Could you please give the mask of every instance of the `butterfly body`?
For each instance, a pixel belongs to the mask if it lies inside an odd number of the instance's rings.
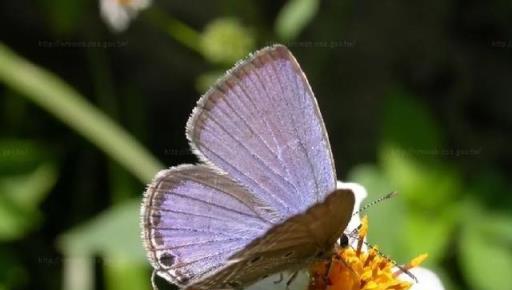
[[[347,189],[336,189],[336,176],[328,138],[316,101],[306,79],[294,57],[284,46],[277,45],[259,51],[230,71],[200,99],[187,124],[187,136],[194,151],[203,163],[196,165],[182,165],[159,172],[146,191],[141,213],[143,238],[150,262],[159,276],[183,288],[192,289],[240,289],[268,275],[287,270],[296,270],[329,252],[349,222],[354,207],[354,193]]]

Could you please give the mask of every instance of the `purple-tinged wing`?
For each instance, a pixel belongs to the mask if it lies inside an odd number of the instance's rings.
[[[220,169],[245,187],[274,210],[276,217],[275,222],[282,221],[288,217],[302,212],[314,204],[324,200],[327,194],[335,190],[336,176],[331,150],[324,124],[312,91],[304,74],[295,59],[286,47],[279,45],[260,50],[236,66],[201,98],[187,125],[187,136],[194,150],[202,160]]]
[[[252,194],[232,180],[205,165],[182,165],[177,167],[162,171],[157,175],[146,191],[142,208],[142,235],[149,259],[158,275],[175,284],[185,287],[194,283],[221,270],[229,257],[269,230],[273,225],[261,217],[261,207],[265,207]]]

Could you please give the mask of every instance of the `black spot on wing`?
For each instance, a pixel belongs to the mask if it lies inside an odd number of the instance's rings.
[[[160,256],[159,260],[160,264],[165,267],[170,267],[174,264],[175,260],[175,256],[169,253],[164,253]]]

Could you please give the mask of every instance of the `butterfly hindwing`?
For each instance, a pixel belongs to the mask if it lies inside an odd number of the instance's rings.
[[[262,235],[273,226],[258,215],[256,208],[260,206],[259,202],[245,189],[225,176],[204,165],[183,165],[160,172],[147,189],[142,210],[143,236],[149,259],[159,275],[178,285],[185,286],[222,268],[227,259],[235,252],[242,249],[256,237]]]

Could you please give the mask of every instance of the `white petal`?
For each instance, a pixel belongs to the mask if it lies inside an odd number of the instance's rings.
[[[367,196],[368,195],[366,189],[361,185],[357,183],[346,183],[339,181],[337,181],[337,189],[348,189],[352,190],[355,196],[355,203],[353,213],[354,213],[359,210],[362,202]],[[347,227],[347,232],[349,232],[356,228],[360,225],[360,219],[359,215],[354,215],[349,223]]]
[[[418,283],[415,283],[409,276],[405,274],[400,274],[399,278],[413,283],[413,286],[409,289],[414,290],[444,290],[444,287],[441,281],[435,273],[425,268],[417,267],[410,270],[409,271],[418,279]]]
[[[291,273],[289,272],[283,272],[283,280],[278,283],[274,283],[280,280],[280,274],[275,274],[257,282],[250,286],[244,289],[251,290],[276,290],[299,289],[307,289],[309,282],[309,276],[307,272],[303,270],[300,270],[297,275],[288,288],[286,284],[290,277]]]
[[[100,0],[100,9],[101,15],[104,21],[114,30],[119,32],[125,30],[128,26],[130,20],[130,16],[127,10],[115,0]]]
[[[100,0],[100,7],[101,15],[104,20],[114,31],[119,32],[125,30],[128,26],[131,20],[137,15],[139,11],[144,9],[151,5],[152,0],[133,0],[127,4],[123,4],[118,0]]]
[[[150,0],[133,0],[130,6],[133,8],[131,9],[141,10],[145,9],[150,6],[152,1]]]

